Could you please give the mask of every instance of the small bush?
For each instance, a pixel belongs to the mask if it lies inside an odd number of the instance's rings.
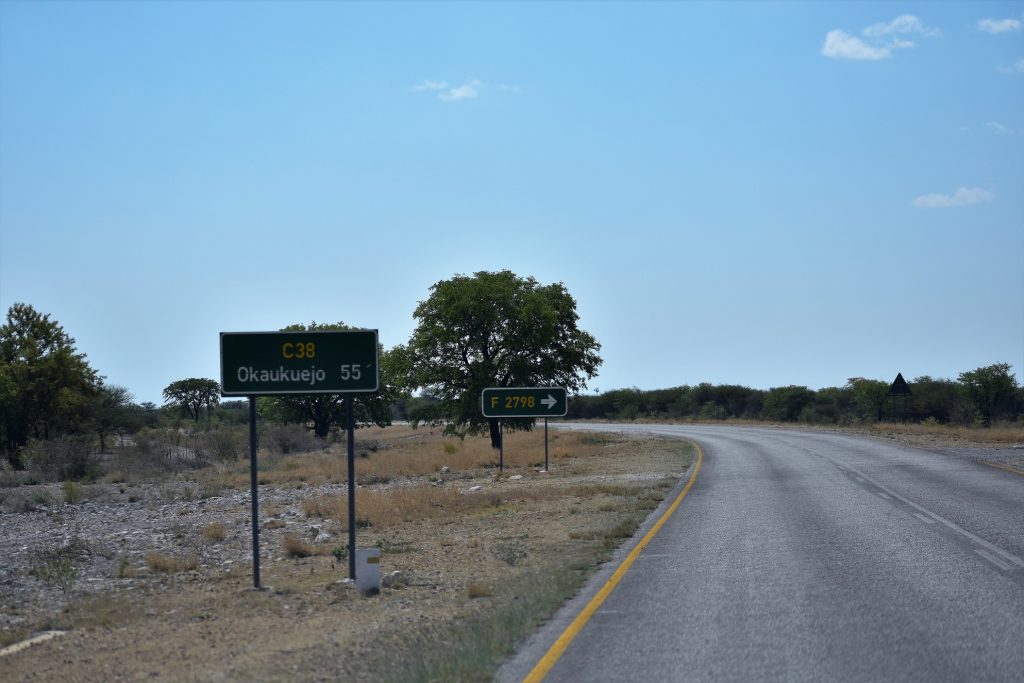
[[[46,584],[59,586],[63,592],[67,592],[72,588],[77,575],[77,570],[72,560],[65,558],[54,558],[33,568],[31,573],[39,578]]]
[[[289,424],[287,425],[271,425],[264,430],[263,437],[261,441],[269,452],[280,454],[307,452],[318,450],[318,441],[308,429],[300,425]]]
[[[517,543],[508,543],[499,545],[494,550],[495,556],[502,561],[511,566],[516,564],[527,555],[526,551]]]
[[[29,466],[47,480],[55,481],[94,478],[99,475],[99,465],[93,454],[92,438],[83,436],[65,436],[56,439],[31,441],[24,449],[24,459]]]
[[[207,525],[201,530],[201,534],[204,539],[209,542],[219,542],[224,540],[227,536],[227,531],[225,526],[218,522],[214,522]]]
[[[64,481],[61,485],[65,503],[72,505],[76,504],[84,498],[84,488],[79,484],[73,481]]]
[[[122,557],[119,562],[116,572],[116,578],[130,578],[135,576],[135,572],[128,557]]]
[[[36,576],[46,584],[59,586],[63,592],[67,592],[72,588],[78,573],[76,563],[86,561],[92,556],[92,548],[87,542],[77,536],[72,538],[64,545],[54,549],[34,550],[29,556],[30,574]]]
[[[249,444],[247,427],[237,426],[222,426],[199,435],[199,439],[203,446],[203,450],[219,461],[231,462],[245,456],[247,452]]]

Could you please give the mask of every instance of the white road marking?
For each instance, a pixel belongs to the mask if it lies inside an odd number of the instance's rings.
[[[885,493],[877,492],[875,494],[882,498],[887,500],[891,500],[890,496],[886,495]]]
[[[914,515],[923,521],[928,524],[934,524],[935,520],[931,518],[920,513],[914,513]]]
[[[987,550],[992,554],[1016,565],[1024,569],[1024,559],[994,545],[939,515],[909,500],[867,477],[861,474],[867,481],[893,498],[907,505],[939,522],[951,530],[972,541],[976,544]],[[827,460],[832,461],[824,456],[818,456]]]
[[[983,550],[975,549],[976,553],[994,565],[1005,571],[1012,570],[1011,566],[999,560]]]

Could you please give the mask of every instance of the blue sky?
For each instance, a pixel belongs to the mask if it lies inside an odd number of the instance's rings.
[[[140,401],[160,402],[162,387],[182,377],[219,377],[218,332],[271,329],[315,320],[378,328],[385,347],[405,342],[414,328],[413,310],[432,284],[458,273],[503,269],[566,285],[578,302],[581,326],[602,342],[605,362],[589,389],[654,388],[707,381],[760,387],[842,385],[848,377],[949,376],[998,361],[1024,368],[1024,2],[1002,3],[260,3],[32,3],[0,2],[0,308],[25,301],[61,322],[106,381],[127,386]]]

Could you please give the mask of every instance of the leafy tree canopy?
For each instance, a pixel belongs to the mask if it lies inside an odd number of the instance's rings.
[[[460,435],[479,432],[489,423],[493,447],[498,445],[497,421],[487,421],[481,416],[480,393],[486,387],[562,385],[572,392],[584,388],[603,360],[599,356],[600,345],[593,336],[577,327],[576,303],[562,283],[542,285],[532,277],[520,277],[507,270],[495,272],[480,271],[471,276],[459,275],[432,285],[430,298],[419,303],[413,314],[418,324],[407,346],[395,350],[405,361],[409,387],[423,389],[437,400],[428,420],[446,423],[447,432]],[[511,423],[511,427],[529,428],[533,420]]]
[[[1011,366],[1006,363],[998,363],[959,374],[959,380],[963,385],[967,394],[985,425],[990,424],[993,419],[1012,418],[1017,411],[1017,380],[1010,371]]]
[[[0,329],[0,429],[3,433],[3,447],[14,466],[20,466],[18,451],[31,438],[51,438],[77,429],[89,410],[90,401],[99,391],[102,379],[88,364],[85,354],[77,352],[74,341],[56,321],[27,304],[15,303],[8,311],[5,324]]]
[[[214,380],[202,378],[190,378],[172,382],[162,391],[166,404],[177,407],[198,422],[202,416],[204,407],[208,416],[213,407],[219,405],[220,393],[220,384]]]

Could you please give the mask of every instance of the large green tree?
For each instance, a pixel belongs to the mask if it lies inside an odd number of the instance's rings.
[[[15,303],[8,311],[5,324],[0,329],[0,427],[3,431],[3,448],[14,467],[21,466],[19,451],[30,438],[45,439],[78,430],[86,416],[91,402],[101,386],[101,379],[89,365],[84,354],[76,351],[75,342],[56,321],[27,304]]]
[[[334,425],[344,424],[344,394],[311,394],[268,397],[261,402],[261,412],[268,418],[290,423],[312,423],[316,437],[325,438]],[[356,394],[353,406],[353,416],[357,425],[372,425],[385,426],[391,424],[391,404],[402,396],[402,382],[395,379],[404,375],[404,364],[399,354],[380,350],[380,390],[374,394]],[[309,325],[296,324],[286,327],[281,331],[328,331],[360,329],[342,323],[319,323],[313,322]]]
[[[482,418],[480,404],[481,391],[487,387],[538,386],[563,386],[572,392],[584,388],[603,360],[599,356],[600,345],[591,334],[579,329],[576,302],[562,283],[542,285],[533,277],[520,277],[508,270],[494,272],[480,271],[471,276],[461,275],[433,284],[429,298],[419,303],[413,314],[418,324],[406,347],[396,349],[408,367],[408,387],[422,389],[437,400],[428,419],[445,424],[447,433],[461,435],[489,429],[494,448],[501,443],[497,421]],[[528,428],[534,421],[509,421],[512,428]]]
[[[1006,363],[997,363],[992,365],[961,373],[958,378],[985,425],[989,425],[994,419],[1013,419],[1017,412],[1017,380],[1010,371],[1011,366]]]
[[[176,406],[184,413],[198,422],[204,413],[209,416],[213,408],[219,404],[220,394],[220,384],[214,380],[203,378],[189,378],[172,382],[162,392],[167,405]]]

